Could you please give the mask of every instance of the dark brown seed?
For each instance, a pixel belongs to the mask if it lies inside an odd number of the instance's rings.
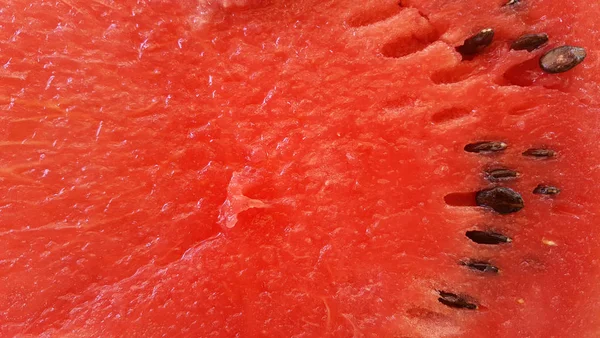
[[[464,261],[459,263],[469,268],[470,269],[485,273],[496,274],[499,272],[499,269],[495,266],[488,262],[482,261],[475,261],[472,260],[468,261]]]
[[[548,42],[548,35],[545,33],[540,33],[538,34],[527,34],[523,35],[516,40],[512,43],[510,49],[515,50],[526,50],[530,52],[540,47]]]
[[[529,149],[522,153],[523,156],[534,157],[543,159],[546,158],[550,158],[555,156],[555,151],[554,151],[550,149],[541,149],[531,148],[533,149]]]
[[[486,47],[490,45],[493,39],[494,35],[494,30],[490,28],[487,28],[482,30],[474,35],[466,39],[462,45],[456,48],[457,51],[464,56],[472,56],[479,53]]]
[[[473,310],[477,309],[477,305],[468,301],[464,298],[460,296],[453,293],[443,291],[439,291],[439,296],[438,301],[443,304],[450,307],[460,309],[464,309]]]
[[[516,179],[519,175],[516,171],[509,169],[492,169],[494,170],[490,170],[486,171],[485,176],[486,179],[491,182],[507,181],[509,180]]]
[[[495,141],[482,141],[484,142],[479,142],[467,144],[463,149],[467,152],[478,153],[487,153],[503,151],[507,148],[507,144],[503,142]]]
[[[560,193],[560,189],[556,187],[547,185],[539,184],[533,191],[534,194],[553,195]]]
[[[467,237],[474,242],[478,244],[494,245],[509,243],[513,241],[508,237],[499,233],[489,231],[471,230],[465,233],[466,237]]]
[[[539,63],[542,70],[548,73],[560,73],[565,72],[573,68],[582,62],[586,56],[586,52],[584,48],[571,46],[562,46],[550,50],[541,56]]]
[[[500,214],[508,214],[516,212],[520,210],[524,207],[524,203],[520,194],[510,188],[502,187],[494,187],[496,188],[487,189],[477,192],[476,197],[476,205],[490,208]]]

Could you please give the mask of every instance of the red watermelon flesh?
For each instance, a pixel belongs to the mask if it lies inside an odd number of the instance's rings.
[[[598,52],[595,33],[600,29],[600,4],[587,1],[523,0],[512,5],[490,0],[370,1],[197,0],[193,1],[39,1],[9,0],[0,5],[0,97],[3,113],[0,117],[0,247],[0,336],[89,337],[534,337],[600,337],[599,268],[600,175],[596,145],[600,128]],[[546,50],[566,44],[585,48],[588,55],[582,64],[563,74],[542,73],[537,60]],[[521,193],[525,208],[504,216],[474,204],[474,192],[500,185]],[[455,51],[466,39],[484,28],[494,28],[494,42],[468,61]],[[531,52],[509,50],[510,43],[523,34],[545,32],[550,38],[548,44]],[[513,242],[496,245],[477,244],[464,235],[472,230],[493,231],[510,237]],[[506,150],[493,154],[464,152],[465,145],[481,141],[505,142]],[[520,173],[516,180],[490,184],[482,173],[493,168],[509,168]],[[440,301],[444,292],[459,297],[476,309],[451,307]],[[553,149],[557,155],[548,160],[521,155],[529,148]],[[487,262],[499,269],[498,273],[473,271],[460,262]],[[539,183],[559,187],[561,193],[552,197],[532,193]]]

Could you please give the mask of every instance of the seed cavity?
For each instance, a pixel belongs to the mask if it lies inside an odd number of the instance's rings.
[[[560,189],[554,186],[545,185],[543,184],[539,184],[533,191],[534,194],[549,195],[555,195],[559,193],[560,193]]]
[[[507,144],[503,142],[497,141],[484,141],[480,142],[472,143],[466,145],[464,148],[464,151],[474,153],[490,153],[502,151],[507,148]]]
[[[496,245],[501,244],[508,243],[512,242],[512,239],[502,234],[490,231],[470,230],[465,233],[466,237],[472,241],[478,244],[489,245]]]
[[[561,73],[570,70],[582,62],[586,56],[586,52],[584,48],[571,46],[566,45],[552,49],[541,56],[539,63],[542,70],[548,73]]]
[[[476,195],[476,205],[489,208],[500,214],[508,214],[516,212],[520,210],[524,207],[524,201],[519,193],[509,188],[503,187],[496,187],[479,191]]]
[[[464,261],[460,262],[460,264],[472,270],[478,271],[479,272],[493,274],[497,274],[500,270],[495,266],[488,262],[484,261],[478,261],[470,260],[468,261]]]
[[[549,149],[531,148],[533,149],[529,149],[522,153],[523,156],[539,158],[540,159],[545,159],[554,157],[557,153],[553,150]]]
[[[526,50],[530,52],[538,48],[547,43],[549,39],[547,33],[540,33],[538,34],[526,34],[521,36],[517,39],[511,44],[510,49],[515,50]]]
[[[507,181],[515,179],[519,176],[519,173],[513,170],[509,169],[493,169],[485,172],[485,177],[488,181],[493,182]]]
[[[491,28],[486,28],[466,39],[462,45],[455,49],[464,57],[470,57],[480,53],[484,48],[490,45],[493,39],[494,35],[494,30]]]
[[[450,193],[444,196],[444,201],[448,206],[457,207],[476,207],[477,205],[475,200],[475,196],[476,192],[457,192],[455,193]]]
[[[449,307],[459,309],[464,309],[473,310],[477,309],[477,305],[469,301],[463,297],[453,293],[439,290],[439,296],[438,301],[443,304]]]

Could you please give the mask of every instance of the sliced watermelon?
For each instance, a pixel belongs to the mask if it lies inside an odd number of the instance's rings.
[[[596,34],[600,29],[600,3],[581,0],[470,0],[336,1],[232,0],[158,1],[62,0],[56,2],[11,0],[0,5],[1,104],[0,129],[0,268],[0,336],[91,337],[581,337],[600,337],[600,201],[600,169],[596,143],[600,133],[600,77]]]

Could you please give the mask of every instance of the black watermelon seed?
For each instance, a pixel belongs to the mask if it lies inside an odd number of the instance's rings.
[[[533,191],[534,194],[551,195],[555,195],[559,193],[560,193],[560,189],[556,187],[547,185],[539,184]]]
[[[556,153],[553,150],[549,149],[541,149],[531,148],[533,149],[529,149],[522,153],[523,156],[533,157],[542,159],[554,157]]]
[[[477,309],[477,305],[468,301],[465,298],[450,292],[439,291],[439,296],[438,301],[443,304],[450,307],[458,309],[464,309],[473,310]]]
[[[472,270],[473,270],[485,273],[496,274],[499,272],[499,269],[495,266],[488,262],[482,261],[477,261],[469,260],[471,261],[466,261],[460,262],[460,264],[465,266]]]
[[[463,149],[467,152],[476,153],[487,153],[503,151],[507,148],[507,144],[503,142],[495,141],[484,141],[480,142],[472,143],[466,145]]]
[[[502,234],[490,231],[470,230],[465,233],[466,237],[467,237],[472,241],[478,244],[491,245],[495,245],[513,242],[510,238]]]
[[[486,47],[490,45],[493,39],[494,35],[494,30],[490,28],[486,28],[466,39],[462,45],[456,48],[459,53],[464,56],[472,56],[479,53]]]
[[[518,172],[515,171],[510,169],[492,169],[494,170],[489,170],[485,172],[485,177],[488,181],[493,182],[506,181],[515,179],[519,176]]]
[[[520,210],[524,207],[524,202],[520,194],[510,188],[502,187],[494,187],[496,188],[487,189],[477,192],[476,197],[476,205],[490,208],[500,214],[508,214],[516,212]]]
[[[541,33],[537,34],[526,34],[521,36],[512,43],[510,49],[515,50],[526,50],[530,52],[538,48],[547,43],[549,39],[547,33]]]
[[[560,73],[565,72],[573,68],[582,62],[586,56],[586,52],[584,48],[571,46],[562,46],[550,50],[541,56],[539,63],[542,70],[548,73]]]

